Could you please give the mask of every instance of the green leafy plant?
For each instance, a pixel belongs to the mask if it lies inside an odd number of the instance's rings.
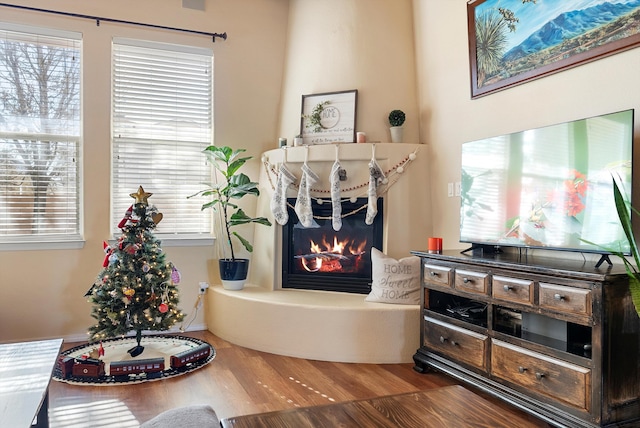
[[[625,199],[615,178],[613,180],[613,191],[617,214],[629,245],[635,265],[629,261],[623,252],[618,249],[612,248],[603,248],[620,258],[624,264],[629,280],[629,287],[631,298],[637,313],[640,317],[640,272],[637,267],[640,266],[640,252],[637,246],[633,230],[630,213],[629,210],[633,211],[636,215],[640,215],[640,212],[633,207],[629,201]],[[598,245],[585,240],[584,241],[593,245]]]
[[[615,180],[613,180],[614,196],[617,213],[623,228],[626,237],[629,243],[632,255],[635,262],[635,265],[628,260],[622,252],[613,250],[611,252],[620,258],[623,262],[629,278],[629,287],[632,300],[637,313],[640,317],[640,272],[637,270],[640,265],[640,253],[637,246],[633,231],[629,207],[636,215],[640,215],[640,213],[623,197],[622,193]]]
[[[307,115],[303,115],[302,117],[307,120],[306,128],[313,128],[313,132],[321,132],[323,128],[321,121],[322,117],[322,113],[326,105],[327,105],[331,102],[327,100],[316,105],[312,110],[311,114]]]
[[[220,147],[211,145],[203,151],[206,155],[209,161],[225,180],[219,183],[208,183],[208,188],[188,197],[200,196],[211,197],[210,201],[202,205],[202,210],[209,208],[219,211],[223,215],[226,240],[229,246],[232,261],[236,259],[233,245],[232,236],[238,239],[248,252],[253,252],[253,247],[246,239],[236,232],[230,229],[236,226],[251,223],[257,223],[271,227],[271,222],[265,217],[250,218],[234,201],[249,195],[259,196],[258,183],[252,182],[248,176],[238,171],[251,157],[240,157],[241,153],[245,152],[245,149],[233,149],[227,146]]]
[[[402,126],[405,121],[406,115],[405,117],[405,113],[401,110],[397,110],[397,109],[391,111],[388,118],[389,122],[392,127],[401,126]]]

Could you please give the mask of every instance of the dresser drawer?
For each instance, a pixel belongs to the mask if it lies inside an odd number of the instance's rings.
[[[539,283],[539,306],[562,312],[591,316],[592,312],[592,297],[591,290],[546,283]]]
[[[429,317],[424,317],[424,341],[423,345],[438,353],[443,354],[449,357],[453,360],[465,363],[480,369],[486,372],[486,358],[488,342],[488,337]]]
[[[491,369],[492,375],[521,386],[527,389],[563,402],[580,409],[590,410],[591,371],[587,368],[572,364],[495,339],[492,343],[491,362]]]
[[[530,280],[525,280],[495,275],[493,276],[492,293],[492,297],[497,299],[529,305],[533,304],[534,300],[534,282]]]
[[[435,265],[428,264],[424,264],[423,268],[424,270],[424,281],[427,283],[434,283],[446,286],[451,286],[452,268]]]
[[[476,293],[487,295],[489,287],[489,274],[465,270],[457,269],[454,278],[454,288],[467,292]]]

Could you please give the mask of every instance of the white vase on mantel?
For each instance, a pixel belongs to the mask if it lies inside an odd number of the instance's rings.
[[[403,127],[401,126],[393,126],[388,129],[390,129],[391,139],[392,143],[401,143],[403,139]]]

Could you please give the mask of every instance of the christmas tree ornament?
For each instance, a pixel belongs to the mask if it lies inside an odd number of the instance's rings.
[[[109,262],[109,258],[112,253],[112,249],[111,248],[106,241],[103,241],[103,250],[105,253],[105,257],[103,261],[103,267],[107,267]]]
[[[142,267],[142,271],[146,273],[148,273],[150,269],[150,266],[145,262]]]
[[[124,253],[125,252],[132,255],[136,253],[140,248],[140,245],[138,244],[127,244],[124,249]]]
[[[133,211],[133,205],[131,205],[127,210],[123,218],[118,224],[118,228],[122,229],[123,228],[125,227],[127,223],[131,218]]]
[[[154,213],[151,217],[153,222],[157,225],[163,218],[163,214],[161,213]]]
[[[171,278],[172,282],[175,284],[179,284],[181,280],[181,275],[179,271],[174,267],[172,265]]]
[[[161,303],[158,307],[159,312],[165,314],[163,313],[167,313],[169,309],[168,305],[165,303]]]
[[[148,198],[154,194],[152,193],[145,192],[142,186],[139,186],[139,190],[135,193],[131,193],[130,196],[135,199],[135,203],[137,204],[148,205]]]

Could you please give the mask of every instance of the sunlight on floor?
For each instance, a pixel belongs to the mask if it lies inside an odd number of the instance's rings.
[[[51,428],[85,428],[89,427],[96,428],[104,427],[131,428],[137,428],[140,424],[125,404],[117,399],[97,401],[83,404],[76,404],[65,406],[49,407],[49,422]]]

